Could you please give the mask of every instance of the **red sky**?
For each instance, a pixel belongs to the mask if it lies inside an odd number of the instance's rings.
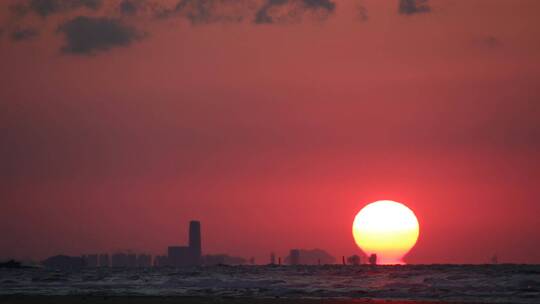
[[[167,245],[187,243],[188,220],[201,219],[204,253],[231,253],[267,263],[271,250],[284,257],[290,248],[321,248],[338,257],[359,252],[350,233],[354,216],[365,204],[382,198],[405,202],[416,214],[421,225],[420,239],[406,260],[411,263],[483,263],[496,253],[501,262],[540,263],[540,1],[508,0],[428,1],[429,11],[399,13],[397,1],[312,1],[336,6],[311,8],[301,0],[290,0],[292,7],[273,7],[273,23],[256,24],[254,17],[267,0],[237,1],[233,11],[228,3],[214,5],[215,18],[191,23],[187,14],[173,9],[178,1],[158,2],[150,0],[136,2],[140,10],[131,15],[118,10],[119,1],[108,1],[98,7],[62,8],[52,12],[17,13],[10,5],[26,1],[2,1],[0,13],[0,256],[41,258],[58,253],[76,254],[129,249],[157,254],[165,252]],[[104,40],[94,32],[69,32],[77,15],[103,21],[99,34],[118,33]],[[230,14],[242,16],[242,22],[231,21]]]

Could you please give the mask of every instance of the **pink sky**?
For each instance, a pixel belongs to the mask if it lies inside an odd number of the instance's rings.
[[[268,24],[255,24],[254,15],[266,2],[256,0],[233,9],[234,15],[241,11],[242,23],[221,20],[231,12],[231,7],[216,7],[218,18],[192,25],[181,11],[157,18],[154,14],[173,9],[177,1],[161,2],[157,8],[148,0],[135,15],[121,14],[118,1],[108,1],[98,8],[69,8],[43,16],[31,11],[17,17],[10,5],[21,1],[1,2],[0,13],[0,256],[41,258],[58,253],[77,254],[128,249],[164,254],[167,245],[187,243],[187,226],[190,219],[202,220],[204,253],[231,253],[267,263],[271,250],[284,257],[290,248],[322,248],[337,257],[359,253],[350,231],[355,214],[367,203],[386,198],[407,204],[420,220],[420,239],[406,260],[412,263],[483,263],[497,253],[501,262],[540,263],[540,90],[540,1],[508,0],[428,1],[430,12],[399,14],[397,1],[319,1],[336,4],[332,11],[308,9],[301,0],[293,0],[295,17]],[[91,46],[81,52],[69,51],[68,25],[77,16],[113,21],[137,32],[126,45],[108,41],[102,49]],[[288,13],[291,7],[278,7],[272,14]]]

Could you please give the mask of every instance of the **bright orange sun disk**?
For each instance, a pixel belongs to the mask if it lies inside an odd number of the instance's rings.
[[[378,264],[404,264],[403,257],[413,248],[417,241],[419,234],[419,226],[418,221],[413,211],[403,204],[393,201],[386,200],[375,202],[367,205],[357,214],[354,220],[352,230],[355,241],[362,251],[368,255],[377,254]]]

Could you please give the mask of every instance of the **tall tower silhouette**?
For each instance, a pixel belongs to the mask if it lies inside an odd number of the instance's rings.
[[[201,248],[201,226],[199,221],[190,221],[189,232],[189,247],[193,255],[193,257],[195,264],[200,264],[201,260],[202,249]]]

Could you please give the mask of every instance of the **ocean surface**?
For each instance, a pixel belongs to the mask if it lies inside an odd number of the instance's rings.
[[[540,265],[415,265],[393,266],[333,266],[221,266],[184,269],[90,269],[79,271],[60,271],[41,269],[0,269],[0,295],[75,295],[134,296],[138,295],[167,296],[222,297],[283,298],[365,298],[392,299],[435,300],[469,302],[496,303],[540,303]]]

